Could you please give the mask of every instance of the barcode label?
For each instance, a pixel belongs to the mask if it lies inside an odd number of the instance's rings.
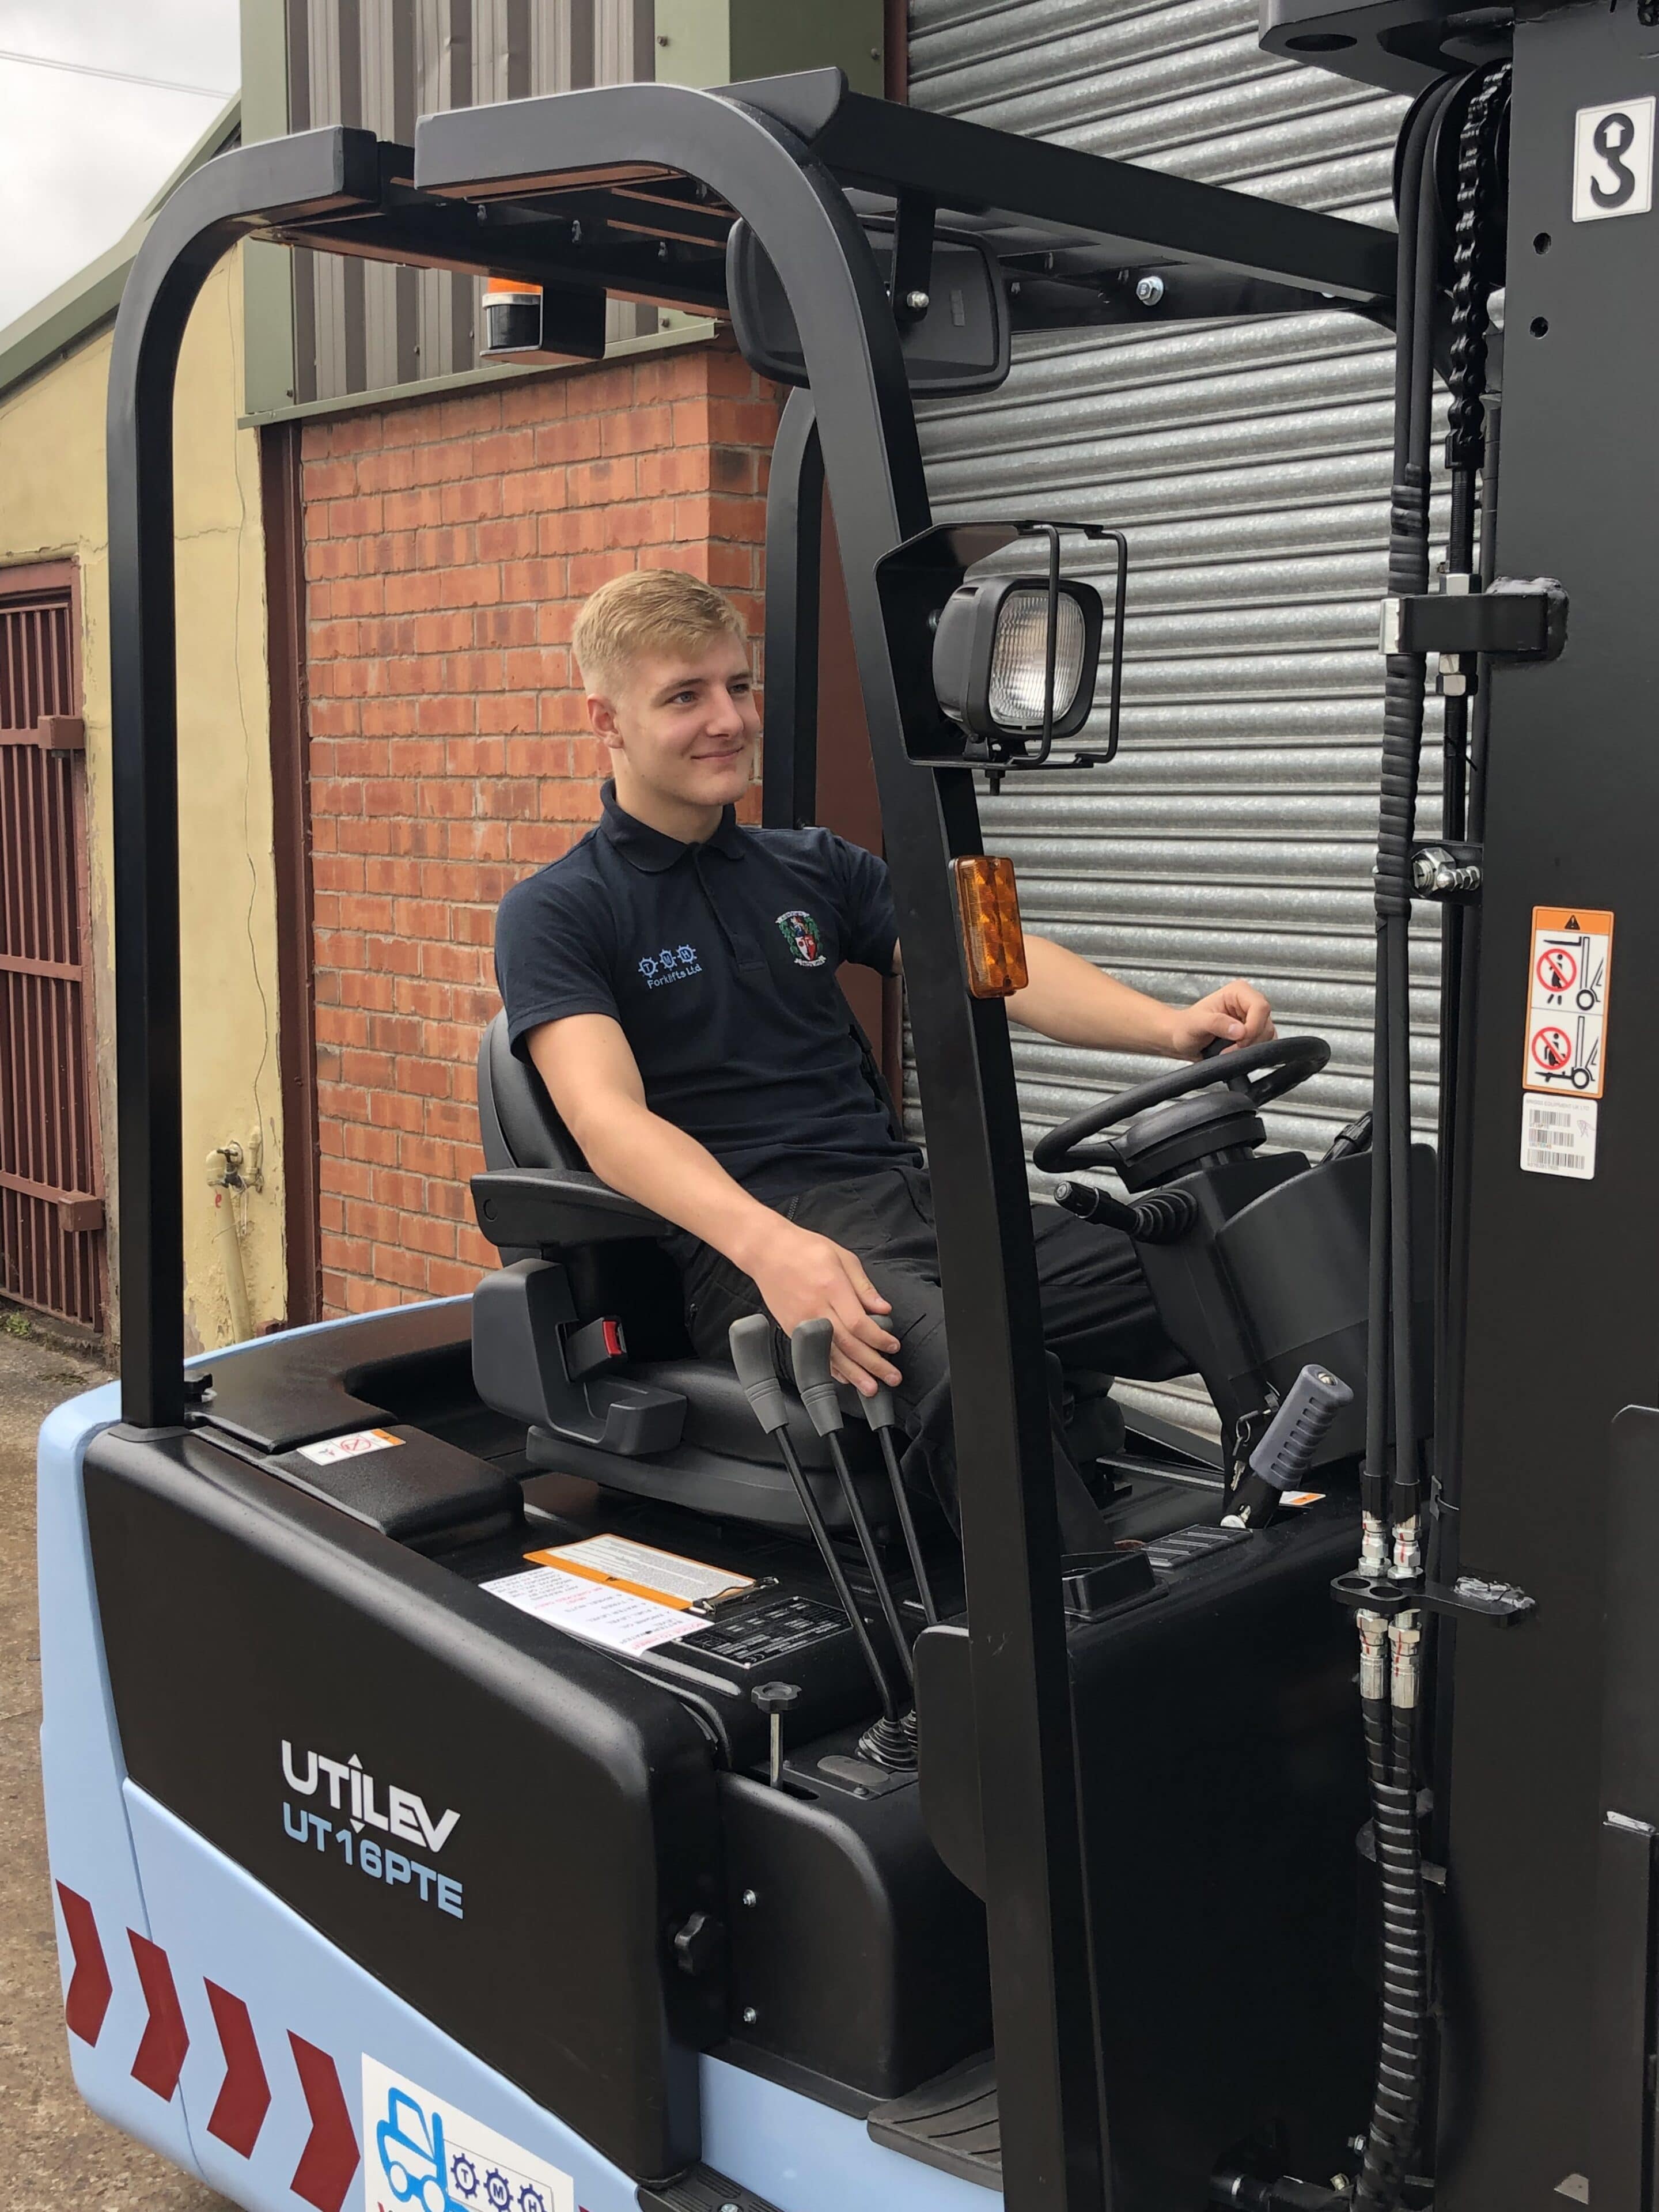
[[[1523,1103],[1520,1165],[1523,1171],[1583,1180],[1592,1179],[1595,1173],[1599,1102],[1590,1099],[1547,1103],[1527,1095]]]

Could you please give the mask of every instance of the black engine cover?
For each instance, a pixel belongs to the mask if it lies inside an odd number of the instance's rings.
[[[697,2051],[718,2039],[725,2018],[724,1947],[708,1942],[706,1972],[681,1972],[672,1941],[695,1913],[725,1920],[715,1781],[708,1739],[677,1697],[196,1434],[141,1437],[114,1429],[88,1448],[84,1476],[94,1575],[122,1749],[131,1780],[239,1863],[363,1966],[639,2178],[672,2174],[700,2154]]]

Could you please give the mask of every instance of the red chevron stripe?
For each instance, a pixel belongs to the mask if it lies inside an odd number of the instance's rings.
[[[149,2014],[131,2070],[133,2077],[165,2101],[172,2100],[190,2041],[166,1952],[149,1939],[129,1929],[129,1940]]]
[[[87,1899],[58,1881],[56,1887],[75,1964],[64,2003],[65,2022],[70,2032],[88,2045],[96,2045],[112,1993],[112,1983],[92,1907]]]
[[[360,2160],[359,2147],[332,2058],[290,2031],[289,2038],[312,2122],[312,2130],[290,2185],[294,2193],[321,2212],[338,2212]]]
[[[251,2156],[272,2099],[247,2007],[242,2000],[209,1979],[204,1982],[226,2059],[225,2077],[207,2125],[207,2131],[244,2158]]]

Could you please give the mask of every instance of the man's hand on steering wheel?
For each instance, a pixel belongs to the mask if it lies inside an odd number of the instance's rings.
[[[1196,1061],[1216,1039],[1221,1040],[1224,1048],[1242,1047],[1275,1037],[1276,1033],[1267,998],[1243,979],[1235,979],[1174,1016],[1170,1047],[1176,1057]]]

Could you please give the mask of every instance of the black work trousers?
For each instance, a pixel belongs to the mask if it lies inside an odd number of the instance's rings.
[[[953,1523],[957,1521],[957,1473],[945,1336],[931,1186],[926,1170],[900,1164],[853,1179],[814,1186],[779,1206],[785,1216],[852,1250],[892,1309],[885,1324],[901,1344],[894,1361],[904,1378],[894,1394],[909,1445],[902,1462],[907,1481],[933,1493]],[[1187,1364],[1164,1334],[1132,1243],[1123,1234],[1045,1205],[1032,1207],[1043,1333],[1051,1362],[1064,1374],[1100,1373],[1158,1380],[1185,1370]],[[755,1283],[711,1248],[699,1243],[681,1255],[687,1328],[698,1357],[716,1361],[728,1357],[727,1333],[733,1320],[764,1310]],[[1066,1449],[1056,1406],[1054,1438],[1062,1539],[1069,1550],[1091,1549],[1098,1523],[1089,1494]],[[790,1374],[782,1333],[774,1331],[781,1375]]]

